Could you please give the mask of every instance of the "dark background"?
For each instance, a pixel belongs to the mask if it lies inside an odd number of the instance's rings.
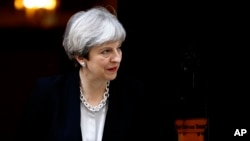
[[[170,117],[181,118],[190,118],[205,117],[209,118],[209,136],[206,140],[215,140],[227,136],[232,137],[236,128],[245,128],[249,129],[247,122],[249,116],[247,116],[249,101],[247,97],[249,93],[249,64],[248,60],[249,37],[247,8],[245,8],[244,3],[234,3],[178,2],[138,1],[133,1],[117,0],[117,7],[118,17],[123,24],[127,31],[127,38],[122,48],[123,52],[123,59],[121,68],[119,72],[122,75],[128,75],[140,79],[145,82],[147,95],[150,101],[145,101],[145,107],[159,114],[153,118],[163,122]],[[1,133],[0,140],[7,141],[11,141],[17,124],[24,109],[24,106],[32,88],[34,80],[39,77],[61,73],[70,70],[72,66],[69,63],[62,47],[62,38],[66,22],[62,22],[59,26],[47,29],[27,24],[1,24],[0,31],[0,39],[1,43],[0,60],[1,67],[0,71],[1,99],[0,105],[1,109]],[[89,0],[70,0],[72,1],[61,0],[61,5],[58,13],[67,13],[62,21],[65,21],[74,12],[80,10],[84,10],[94,5],[106,5],[108,1],[97,0],[93,1]],[[0,13],[3,18],[9,16],[3,16],[14,12],[13,1],[5,0],[0,1],[0,9],[5,11]],[[243,138],[233,137],[238,141]],[[1,21],[5,21],[2,17]]]

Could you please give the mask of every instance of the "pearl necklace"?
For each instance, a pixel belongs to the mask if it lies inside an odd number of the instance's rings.
[[[109,96],[109,87],[108,89],[110,82],[108,81],[106,86],[105,91],[103,95],[103,98],[97,106],[94,106],[88,103],[86,99],[83,94],[82,88],[80,86],[80,98],[81,102],[85,105],[85,107],[91,111],[95,112],[98,111],[106,105],[107,100]]]

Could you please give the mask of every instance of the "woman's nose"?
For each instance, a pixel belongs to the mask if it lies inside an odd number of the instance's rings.
[[[112,62],[115,62],[120,63],[122,58],[122,53],[120,52],[115,52],[112,57]]]

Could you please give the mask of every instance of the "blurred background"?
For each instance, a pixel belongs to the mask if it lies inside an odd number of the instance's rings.
[[[117,15],[127,31],[127,38],[122,47],[123,53],[123,59],[121,68],[119,72],[122,75],[129,75],[145,82],[147,89],[147,95],[151,104],[148,108],[159,113],[156,119],[163,122],[170,118],[178,119],[203,118],[208,119],[208,112],[213,106],[208,106],[208,100],[215,100],[216,109],[220,109],[217,115],[221,115],[221,110],[225,111],[225,114],[232,116],[233,114],[228,110],[232,109],[231,102],[239,101],[245,99],[227,95],[227,92],[234,92],[235,95],[244,93],[248,83],[242,83],[243,78],[247,80],[245,65],[246,55],[242,48],[246,47],[245,42],[246,37],[240,32],[245,32],[245,26],[246,22],[243,15],[245,11],[238,11],[238,7],[228,3],[182,2],[182,3],[151,1],[100,0],[0,0],[0,39],[1,43],[0,60],[1,67],[0,72],[0,81],[1,89],[0,96],[1,118],[0,141],[11,141],[17,124],[24,109],[25,104],[32,88],[34,81],[39,77],[47,76],[65,72],[71,70],[72,66],[68,60],[62,46],[62,39],[67,20],[75,11],[84,10],[97,5],[112,7],[117,11]],[[224,106],[220,105],[223,100]],[[234,127],[239,124],[233,124]]]

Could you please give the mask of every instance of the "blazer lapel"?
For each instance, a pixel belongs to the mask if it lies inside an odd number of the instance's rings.
[[[101,141],[122,141],[125,137],[126,134],[127,136],[127,127],[129,126],[130,122],[129,118],[128,120],[128,116],[130,113],[128,103],[129,105],[129,101],[127,100],[126,90],[118,82],[117,84],[117,80],[113,80],[110,84],[110,90],[109,105],[107,114],[106,118],[106,122],[104,128],[103,140]]]
[[[81,135],[80,122],[80,101],[79,82],[79,78],[78,71],[73,72],[75,73],[69,74],[71,75],[67,78],[66,78],[64,91],[63,92],[65,97],[64,98],[64,107],[66,108],[65,111],[66,118],[65,119],[65,124],[63,132],[63,141],[81,141],[82,139]]]

